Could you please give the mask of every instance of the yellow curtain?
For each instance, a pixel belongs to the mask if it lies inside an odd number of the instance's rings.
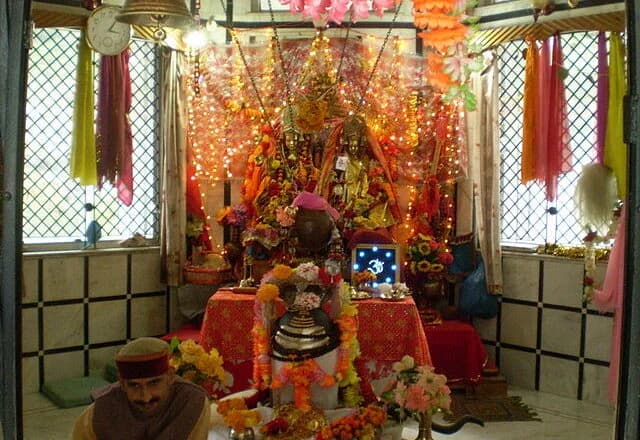
[[[619,34],[611,33],[610,40],[609,81],[609,95],[605,141],[604,164],[612,170],[617,180],[619,198],[624,200],[627,192],[627,147],[623,140],[623,98],[626,93],[625,56],[625,49]]]
[[[526,60],[524,90],[523,129],[521,168],[521,180],[523,184],[536,179],[536,146],[535,142],[536,122],[536,115],[538,75],[538,61],[537,44],[533,39],[529,39],[526,55]]]
[[[73,126],[70,162],[70,176],[82,185],[88,186],[97,184],[96,145],[94,123],[94,72],[92,60],[92,51],[86,42],[83,28],[80,36],[78,60],[76,75],[76,91],[74,103]]]

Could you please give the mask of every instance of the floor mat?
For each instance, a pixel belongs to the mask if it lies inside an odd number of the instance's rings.
[[[535,412],[525,404],[519,396],[497,397],[468,397],[463,394],[452,394],[451,415],[446,415],[444,420],[452,421],[466,414],[474,416],[486,422],[528,421],[541,421]]]

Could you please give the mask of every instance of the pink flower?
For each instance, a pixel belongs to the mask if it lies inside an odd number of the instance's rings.
[[[295,219],[289,215],[289,214],[286,209],[286,208],[279,207],[277,208],[276,209],[276,219],[281,226],[285,227],[289,227],[293,225],[295,221]]]
[[[352,5],[352,18],[354,22],[360,19],[367,19],[369,16],[369,4],[368,0],[353,0]]]
[[[337,24],[341,24],[344,18],[345,14],[348,9],[348,1],[344,0],[331,0],[331,4],[328,15],[327,20],[333,22]]]
[[[373,0],[372,3],[372,8],[378,16],[382,17],[385,10],[385,9],[389,9],[393,8],[394,4],[394,0]]]
[[[424,393],[425,389],[419,384],[413,384],[408,387],[407,392],[405,407],[409,410],[413,410],[417,411],[422,412],[426,411],[430,406],[431,401],[428,395]]]

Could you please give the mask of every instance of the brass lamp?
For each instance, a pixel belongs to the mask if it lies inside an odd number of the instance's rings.
[[[553,0],[531,0],[532,11],[533,11],[534,22],[537,22],[539,16],[544,15],[549,15],[554,9],[555,4],[554,4]]]
[[[120,14],[115,18],[119,21],[134,25],[154,27],[154,40],[159,41],[166,39],[166,32],[162,27],[177,28],[183,28],[194,22],[184,0],[126,0]]]

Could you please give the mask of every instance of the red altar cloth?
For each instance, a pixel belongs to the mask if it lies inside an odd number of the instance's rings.
[[[361,354],[359,360],[366,368],[370,379],[377,379],[390,374],[392,363],[399,360],[405,355],[412,355],[418,364],[431,365],[431,359],[423,326],[413,299],[408,298],[398,302],[388,302],[377,299],[357,301],[359,326],[358,333]],[[253,369],[251,330],[253,323],[253,312],[254,296],[219,290],[208,300],[200,335],[200,343],[207,350],[215,347],[224,358],[224,368],[233,374],[234,380],[231,392],[239,391],[251,387],[252,367]]]
[[[447,376],[449,382],[462,382],[466,384],[477,383],[481,377],[482,370],[487,361],[487,352],[479,336],[472,325],[466,322],[456,321],[443,321],[441,325],[424,326],[434,366],[436,372]]]

